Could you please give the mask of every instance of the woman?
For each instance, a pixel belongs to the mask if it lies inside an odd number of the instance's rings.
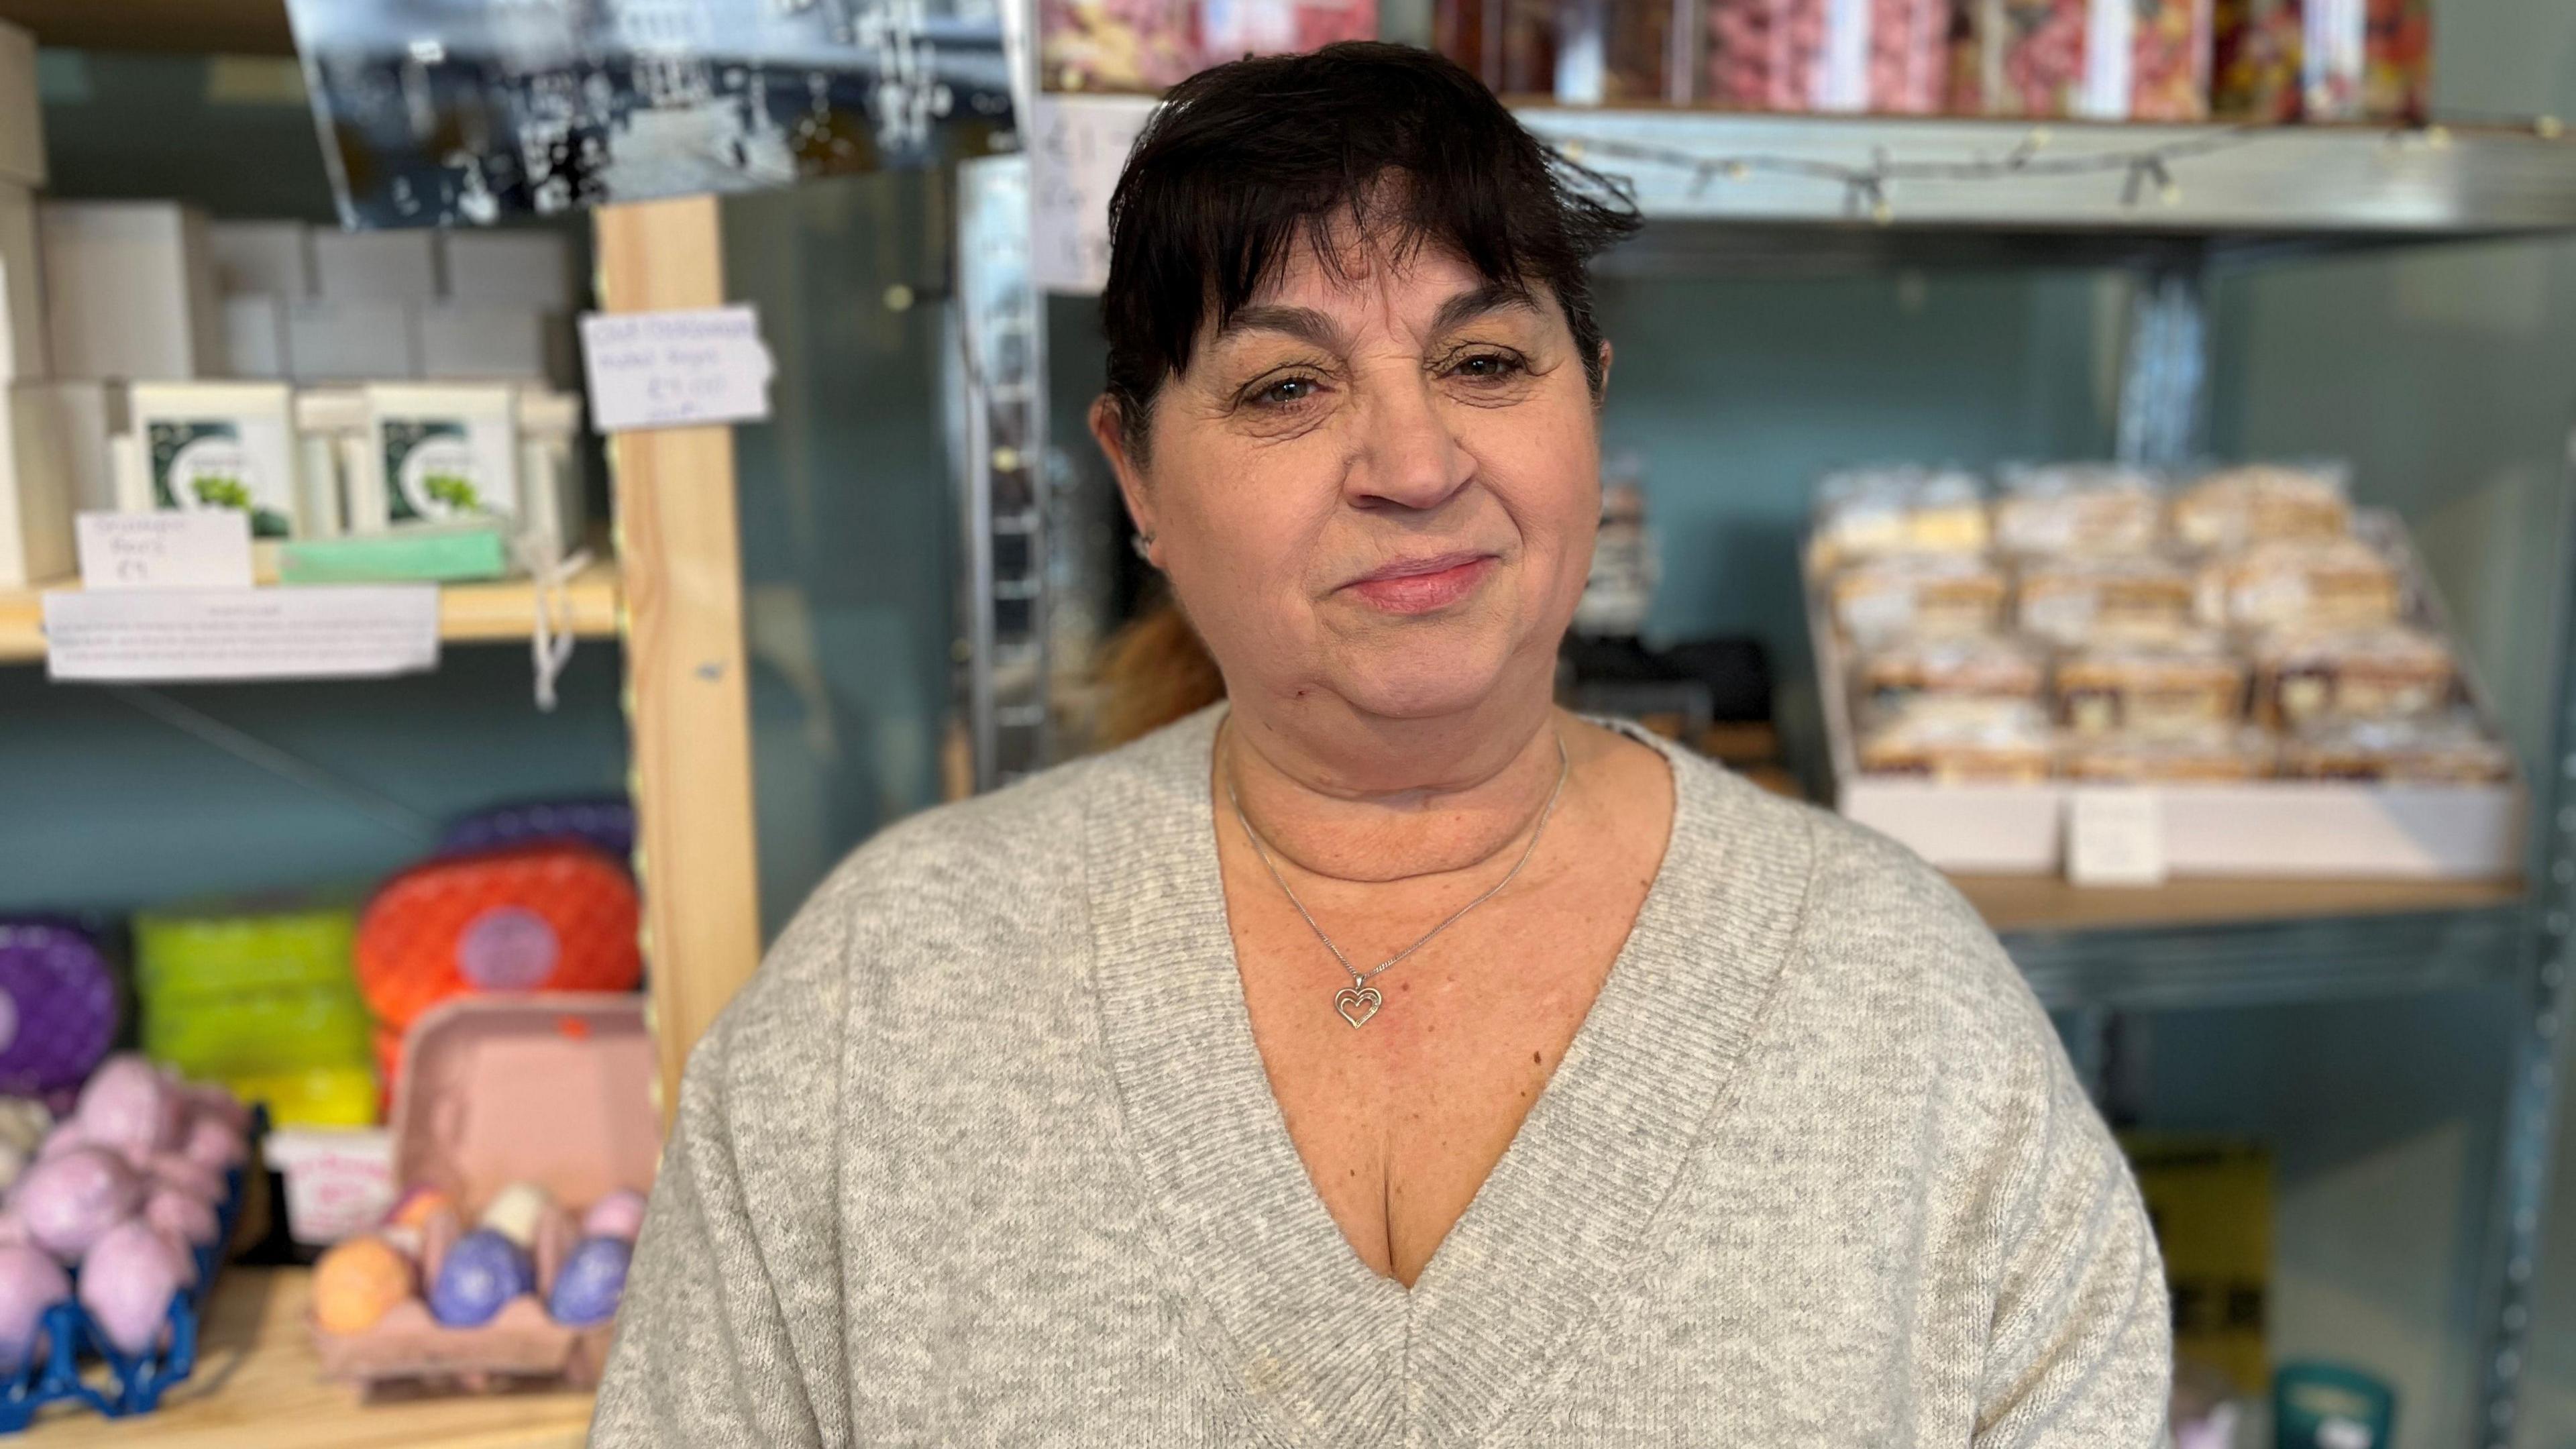
[[[692,1060],[596,1419],[599,1444],[2141,1446],[2157,1441],[2169,1350],[2159,1264],[2131,1179],[2032,998],[1977,917],[1903,850],[1649,738],[1554,709],[1552,664],[1586,574],[1599,502],[1597,417],[1612,358],[1592,319],[1585,262],[1634,223],[1447,61],[1389,45],[1222,65],[1178,87],[1134,150],[1113,205],[1108,388],[1091,417],[1147,549],[1221,672],[1226,699],[1132,745],[886,831],[821,888]]]

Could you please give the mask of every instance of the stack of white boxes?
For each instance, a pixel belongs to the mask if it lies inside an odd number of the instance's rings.
[[[321,536],[492,510],[514,513],[524,533],[578,540],[580,483],[570,473],[578,404],[554,391],[575,384],[572,316],[580,289],[567,236],[555,231],[343,233],[289,221],[212,221],[178,202],[48,202],[33,45],[24,32],[0,22],[0,443],[0,589],[51,583],[74,572],[71,518],[79,510],[176,506],[202,496],[242,497],[261,538]],[[412,450],[495,416],[507,437],[477,430],[491,481],[460,491],[456,470],[472,463],[454,444],[432,450],[444,493],[423,503],[416,480],[387,475],[390,427]]]

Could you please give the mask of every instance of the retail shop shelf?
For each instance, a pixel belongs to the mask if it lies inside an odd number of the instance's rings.
[[[1595,168],[1629,179],[1652,226],[1608,261],[1614,271],[1653,275],[1736,267],[1800,270],[1935,263],[2105,263],[2150,258],[2182,248],[2244,258],[2576,229],[2576,142],[2550,128],[2086,124],[1949,118],[1887,119],[1521,106],[1523,121]]]
[[[527,579],[490,583],[450,585],[441,589],[440,610],[441,638],[450,643],[525,641],[535,621],[536,589]],[[621,579],[616,562],[604,559],[589,564],[568,580],[561,594],[571,632],[582,637],[610,637],[617,634]],[[45,654],[42,595],[50,588],[77,588],[76,580],[24,590],[0,590],[0,664],[41,662]]]
[[[459,1395],[362,1404],[355,1388],[323,1379],[306,1320],[311,1284],[308,1270],[234,1267],[216,1288],[197,1366],[189,1381],[173,1389],[155,1414],[115,1421],[65,1407],[47,1413],[25,1436],[28,1443],[50,1449],[92,1445],[162,1449],[576,1449],[585,1439],[593,1397],[573,1391]]]

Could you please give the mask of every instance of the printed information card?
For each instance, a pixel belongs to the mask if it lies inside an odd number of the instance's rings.
[[[439,658],[438,590],[428,585],[280,587],[276,588],[64,590],[44,594],[48,673],[55,680],[129,683],[379,677],[433,670]]]

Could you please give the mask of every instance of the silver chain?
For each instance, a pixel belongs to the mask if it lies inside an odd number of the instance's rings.
[[[1383,1000],[1368,982],[1421,949],[1456,922],[1503,890],[1531,859],[1570,776],[1570,758],[1560,731],[1552,731],[1560,760],[1560,772],[1548,798],[1537,817],[1528,843],[1509,871],[1494,884],[1437,924],[1416,941],[1364,972],[1354,966],[1347,955],[1313,917],[1289,885],[1242,809],[1230,767],[1224,772],[1229,802],[1249,843],[1287,899],[1352,980],[1351,986],[1335,993],[1335,1010],[1355,1029],[1375,1015]]]

